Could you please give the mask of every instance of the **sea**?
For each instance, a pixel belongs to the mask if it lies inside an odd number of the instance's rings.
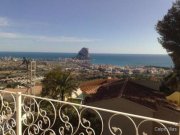
[[[104,64],[108,65],[125,66],[148,66],[167,67],[173,67],[173,63],[171,59],[168,55],[154,54],[98,54],[92,53],[94,54],[90,54],[90,57],[92,64]],[[66,58],[72,58],[76,56],[78,54],[74,53],[58,53],[40,52],[0,52],[0,57],[13,57],[20,58],[24,57],[32,59],[51,60],[56,60]]]

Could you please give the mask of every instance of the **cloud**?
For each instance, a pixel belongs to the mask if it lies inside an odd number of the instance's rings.
[[[33,36],[29,38],[35,39],[40,41],[51,42],[92,42],[96,40],[85,38],[71,37],[60,36],[58,37],[41,36]]]
[[[82,43],[93,42],[97,40],[95,39],[84,38],[74,37],[58,36],[53,36],[55,37],[51,36],[37,35],[36,36],[34,35],[21,34],[17,33],[4,32],[0,32],[0,40],[1,38],[4,39],[12,39],[27,40],[33,40],[43,42],[50,42],[63,43],[61,42],[66,43]]]
[[[4,17],[0,17],[0,27],[4,27],[9,25],[8,19]]]
[[[11,39],[15,39],[20,38],[20,36],[14,33],[0,32],[0,38]]]
[[[99,39],[94,39],[79,37],[63,36],[55,36],[39,35],[33,35],[21,33],[13,32],[15,33],[11,32],[6,32],[0,31],[0,39],[9,39],[9,41],[14,40],[26,40],[30,41],[29,40],[41,42],[59,43],[87,43],[96,41]],[[10,24],[11,23],[11,26],[15,26],[14,25],[18,26],[20,24],[16,23],[9,22],[11,21],[6,17],[1,17],[0,15],[0,28],[3,27],[9,26]],[[36,22],[32,22],[29,24],[48,25],[46,23]],[[26,25],[30,25],[27,23],[23,24]],[[22,23],[21,26],[23,25]]]

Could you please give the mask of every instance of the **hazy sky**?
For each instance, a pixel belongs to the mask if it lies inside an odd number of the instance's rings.
[[[0,0],[0,51],[24,51],[29,52],[33,51],[40,52],[76,52],[83,47],[88,47],[92,53],[122,53],[161,54],[166,52],[157,41],[158,35],[155,29],[155,26],[158,20],[162,19],[172,5],[173,0]]]

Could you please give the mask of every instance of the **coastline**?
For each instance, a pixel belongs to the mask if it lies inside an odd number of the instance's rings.
[[[90,53],[90,57],[92,64],[105,65],[124,66],[150,66],[165,67],[169,67],[169,68],[173,66],[173,64],[170,57],[168,55],[162,54],[104,54]],[[21,58],[25,57],[27,58],[39,60],[46,60],[50,61],[52,60],[56,60],[72,58],[78,53],[67,53],[41,52],[0,52],[0,58]]]

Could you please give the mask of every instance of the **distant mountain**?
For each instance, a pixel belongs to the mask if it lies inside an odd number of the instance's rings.
[[[89,60],[90,59],[89,50],[88,48],[82,48],[78,53],[76,57],[75,58],[75,59],[82,60]]]

